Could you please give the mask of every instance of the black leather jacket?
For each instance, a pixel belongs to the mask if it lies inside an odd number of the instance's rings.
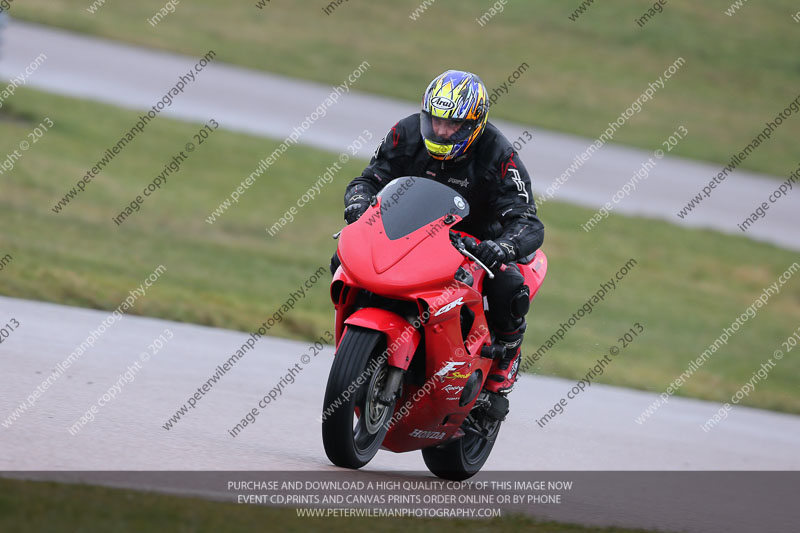
[[[536,213],[529,175],[511,144],[492,123],[487,123],[485,131],[465,156],[449,161],[442,161],[429,157],[420,132],[419,112],[399,121],[386,136],[368,165],[360,176],[351,181],[345,192],[345,206],[358,199],[358,194],[368,200],[393,179],[406,176],[420,176],[446,184],[461,193],[470,204],[470,214],[455,227],[482,240],[489,239],[499,240],[513,247],[513,256],[509,261],[521,259],[536,251],[543,242],[544,228]]]

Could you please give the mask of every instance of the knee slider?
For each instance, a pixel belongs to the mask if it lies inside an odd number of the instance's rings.
[[[528,286],[523,286],[515,293],[510,302],[510,312],[512,317],[519,319],[524,317],[527,313],[530,307],[530,294]]]

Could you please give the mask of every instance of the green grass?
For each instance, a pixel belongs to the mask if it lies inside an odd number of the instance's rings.
[[[301,146],[292,146],[220,220],[210,226],[205,219],[277,144],[273,141],[217,130],[153,198],[119,228],[111,221],[201,126],[157,118],[59,215],[50,209],[115,139],[135,122],[138,113],[22,89],[0,111],[0,155],[8,152],[48,115],[56,126],[26,152],[12,173],[0,176],[0,255],[11,254],[14,260],[0,272],[0,292],[6,295],[100,309],[113,309],[161,263],[168,270],[132,311],[137,314],[250,331],[272,314],[320,265],[327,265],[335,244],[330,236],[342,226],[342,191],[352,177],[359,174],[365,162],[351,160],[311,204],[300,210],[295,220],[271,238],[264,229],[273,224],[335,159],[337,155]],[[531,353],[632,257],[639,263],[613,291],[533,368],[539,374],[581,378],[604,352],[637,321],[646,329],[599,381],[661,392],[775,279],[797,259],[797,254],[740,237],[679,228],[663,222],[612,215],[589,234],[579,228],[592,213],[587,209],[548,201],[540,212],[546,227],[545,248],[550,264],[547,279],[531,310],[524,353]],[[680,394],[725,402],[800,324],[800,280],[793,280],[680,390]],[[326,275],[271,334],[311,340],[333,325]],[[800,414],[800,360],[790,356],[741,403]]]
[[[294,509],[217,502],[186,497],[82,485],[10,480],[2,479],[0,483],[0,530],[6,533],[53,532],[165,532],[272,531],[291,532],[324,531],[334,533],[358,531],[383,531],[490,532],[511,533],[523,530],[547,533],[578,533],[596,531],[615,533],[642,531],[616,527],[602,528],[534,521],[530,518],[518,515],[482,520],[395,518],[300,518]]]
[[[575,23],[568,18],[581,0],[512,2],[482,27],[475,21],[494,3],[484,0],[438,0],[415,22],[409,17],[421,0],[343,3],[328,16],[321,9],[329,2],[291,2],[275,0],[259,11],[254,1],[222,4],[215,0],[184,2],[154,28],[146,22],[164,2],[108,2],[94,15],[87,13],[87,1],[26,0],[13,5],[13,16],[147,46],[198,56],[214,48],[219,60],[330,84],[339,84],[365,59],[372,67],[356,82],[355,89],[418,102],[425,86],[437,74],[450,67],[479,72],[490,90],[501,85],[523,61],[530,67],[492,109],[492,116],[595,138],[680,56],[687,62],[646,107],[617,132],[614,142],[655,150],[681,124],[690,132],[673,153],[723,164],[742,149],[784,106],[798,95],[800,71],[796,57],[800,29],[790,16],[798,8],[793,0],[750,1],[733,18],[723,14],[732,1],[671,2],[641,29],[634,21],[652,4],[613,0],[593,4]],[[800,137],[800,118],[794,116],[742,164],[743,168],[784,176],[797,166],[796,139]]]

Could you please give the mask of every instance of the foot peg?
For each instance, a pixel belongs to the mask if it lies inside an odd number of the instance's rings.
[[[501,394],[488,392],[489,401],[489,405],[487,408],[487,415],[499,421],[504,421],[509,411],[509,400]]]
[[[505,347],[499,344],[493,344],[491,345],[483,346],[481,350],[481,357],[492,359],[501,359],[505,356],[506,352]]]
[[[502,344],[492,344],[494,345],[484,346],[481,350],[481,357],[492,359],[498,361],[498,368],[501,370],[507,370],[510,364],[516,355],[516,347],[509,348]]]

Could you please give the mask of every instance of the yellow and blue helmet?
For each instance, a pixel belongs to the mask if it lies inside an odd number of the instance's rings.
[[[466,71],[448,70],[435,78],[428,86],[423,96],[420,116],[421,132],[426,147],[430,155],[436,159],[445,160],[453,159],[466,153],[484,131],[488,118],[489,103],[485,86],[481,79],[476,75]],[[437,134],[435,130],[452,132],[444,135]]]

